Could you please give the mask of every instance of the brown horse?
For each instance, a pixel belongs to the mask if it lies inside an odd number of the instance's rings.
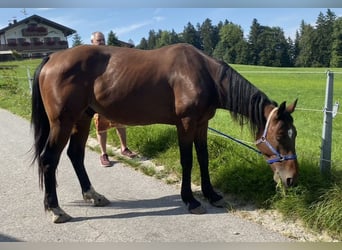
[[[100,206],[108,205],[109,201],[92,187],[84,166],[85,147],[88,136],[92,115],[97,112],[119,123],[129,125],[143,125],[159,123],[175,125],[177,129],[182,169],[181,197],[191,213],[205,213],[199,201],[194,198],[191,188],[192,148],[195,147],[201,172],[201,185],[204,196],[215,206],[222,206],[222,197],[214,191],[209,177],[207,139],[208,120],[212,118],[218,108],[229,110],[234,118],[242,124],[249,122],[252,131],[258,140],[257,146],[272,167],[275,180],[281,179],[285,186],[292,186],[297,178],[298,168],[295,152],[295,142],[296,132],[291,115],[295,108],[296,102],[286,107],[284,102],[279,106],[229,66],[206,55],[192,46],[184,43],[147,51],[129,48],[83,45],[52,54],[43,60],[35,73],[32,97],[32,123],[34,131],[34,160],[38,161],[41,186],[45,189],[45,209],[52,212],[54,223],[64,222],[72,218],[59,207],[56,190],[56,178],[55,174],[62,150],[70,139],[67,152],[79,180],[84,198],[92,200],[95,205]]]

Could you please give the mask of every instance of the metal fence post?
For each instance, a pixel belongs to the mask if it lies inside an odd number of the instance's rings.
[[[332,130],[333,108],[333,84],[334,76],[333,72],[329,71],[327,73],[326,91],[325,100],[324,114],[322,134],[321,154],[320,161],[320,170],[322,174],[330,174],[331,164],[331,160]]]
[[[28,83],[31,93],[32,91],[32,80],[30,72],[30,70],[27,66],[26,68],[27,74]]]

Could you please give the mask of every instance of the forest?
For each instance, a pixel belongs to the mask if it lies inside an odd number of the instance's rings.
[[[253,19],[251,24],[249,33],[246,35],[240,25],[232,23],[228,20],[221,21],[215,26],[208,17],[201,23],[193,24],[189,22],[185,25],[183,31],[178,33],[173,30],[169,31],[165,30],[150,30],[147,38],[143,37],[138,45],[134,47],[141,49],[154,49],[168,45],[182,42],[191,44],[211,56],[230,64],[237,64],[280,67],[342,67],[342,17],[337,17],[335,13],[329,9],[324,13],[320,12],[314,25],[309,24],[302,20],[296,33],[295,38],[285,37],[284,30],[280,27],[271,27],[260,24],[257,19]],[[107,45],[118,45],[116,34],[112,31],[108,34]],[[77,33],[73,37],[73,47],[82,43]]]

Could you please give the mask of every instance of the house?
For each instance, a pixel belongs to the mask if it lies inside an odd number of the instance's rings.
[[[47,19],[37,15],[33,15],[20,21],[14,20],[6,27],[0,30],[0,61],[10,55],[11,57],[14,52],[19,54],[24,58],[41,57],[47,55],[56,51],[68,48],[68,44],[67,37],[77,32],[72,29]]]
[[[117,40],[117,44],[118,42],[117,46],[124,47],[133,48],[134,46],[134,44],[129,43],[119,40]]]

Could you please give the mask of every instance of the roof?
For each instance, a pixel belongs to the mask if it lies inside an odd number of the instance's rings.
[[[57,29],[63,31],[64,35],[67,36],[76,33],[76,30],[72,29],[57,23],[47,19],[38,15],[33,15],[31,16],[26,18],[20,21],[15,21],[14,23],[10,24],[6,27],[2,29],[0,29],[0,35],[5,33],[7,31],[17,26],[30,21],[30,20],[34,20],[41,23]]]
[[[135,46],[133,44],[129,43],[119,40],[118,41],[120,46],[123,47],[127,47],[132,48]]]

